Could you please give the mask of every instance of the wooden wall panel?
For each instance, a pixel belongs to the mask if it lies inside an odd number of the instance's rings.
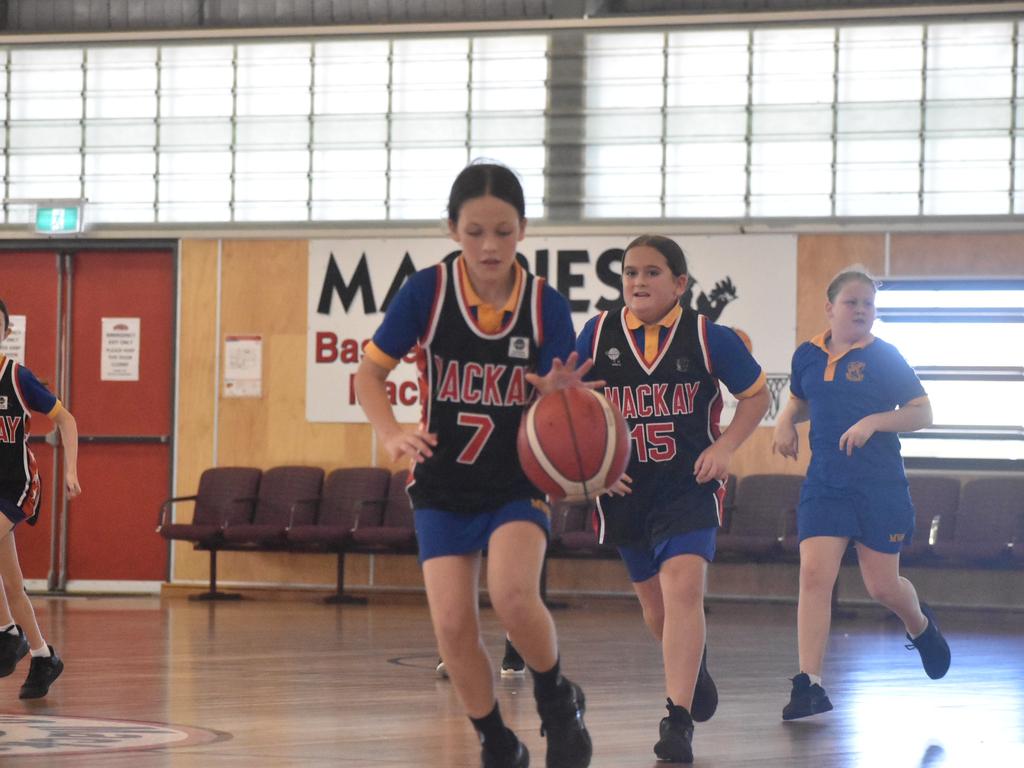
[[[176,443],[177,466],[175,487],[177,496],[194,495],[202,471],[213,464],[214,432],[216,328],[217,242],[212,240],[184,240],[180,246],[180,318],[178,343],[179,371],[177,384]],[[203,553],[195,553],[189,545],[174,544],[172,573],[175,579],[200,579],[206,577],[208,557]],[[192,506],[184,503],[178,511],[178,518],[191,519]]]
[[[892,236],[890,247],[890,270],[893,275],[934,276],[939,275],[968,276],[1024,276],[1024,233],[982,233],[952,234],[904,234]]]
[[[381,450],[375,455],[372,431],[368,425],[309,424],[304,418],[307,279],[307,242],[300,240],[225,240],[222,247],[222,322],[219,335],[215,326],[217,241],[184,241],[182,245],[182,307],[178,428],[178,494],[193,493],[202,469],[213,464],[213,406],[219,383],[213,380],[215,347],[229,334],[260,334],[264,341],[264,396],[259,400],[219,399],[218,464],[250,464],[264,468],[285,463],[304,463],[329,468],[378,464],[394,470],[405,462],[390,462]],[[953,234],[893,234],[890,243],[891,274],[1024,275],[1024,234]],[[841,268],[858,262],[881,277],[885,268],[885,236],[881,234],[800,235],[798,242],[797,331],[794,346],[825,328],[824,304],[826,285]],[[334,557],[275,554],[227,553],[222,557],[220,577],[224,582],[279,583],[331,586],[334,582]],[[360,556],[347,559],[346,583],[355,588],[369,584],[399,588],[421,589],[423,583],[415,558]],[[593,589],[629,593],[620,563],[552,562],[550,586],[557,590]],[[807,462],[807,425],[801,425],[801,461],[793,462],[771,455],[771,428],[760,428],[735,455],[731,469],[740,476],[760,472],[804,473]],[[208,577],[208,554],[193,552],[188,545],[174,547],[176,579],[204,582]]]
[[[827,325],[824,309],[827,287],[834,276],[844,268],[859,263],[877,276],[884,272],[884,235],[803,235],[798,239],[797,274],[797,298],[798,304],[796,345],[820,333]]]

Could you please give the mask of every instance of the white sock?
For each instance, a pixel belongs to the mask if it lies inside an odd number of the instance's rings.
[[[914,640],[918,639],[922,635],[927,631],[931,624],[930,619],[929,621],[926,616],[926,622],[925,626],[918,634],[911,635],[911,639]]]
[[[42,647],[37,649],[31,649],[30,653],[32,657],[50,657],[51,653],[49,647],[44,643]]]
[[[808,673],[808,676],[812,685],[821,685],[822,679],[820,675],[817,675]]]
[[[17,625],[14,623],[12,623],[0,628],[0,633],[6,632],[7,633],[18,637]]]

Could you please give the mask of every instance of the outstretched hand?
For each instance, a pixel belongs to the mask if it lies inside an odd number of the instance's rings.
[[[526,375],[527,381],[535,387],[542,396],[556,390],[579,386],[592,389],[599,389],[605,385],[604,380],[594,381],[582,381],[584,377],[594,365],[593,359],[588,359],[577,366],[579,357],[577,352],[573,351],[566,359],[564,363],[556,358],[553,362],[551,370],[543,376],[531,372]]]

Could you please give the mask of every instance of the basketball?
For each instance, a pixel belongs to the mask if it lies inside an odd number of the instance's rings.
[[[630,453],[630,443],[626,423],[620,412],[602,394],[579,386],[554,391],[539,398],[523,415],[517,437],[517,449],[521,465],[526,475],[537,488],[552,498],[573,501],[589,500],[605,492],[625,471]]]

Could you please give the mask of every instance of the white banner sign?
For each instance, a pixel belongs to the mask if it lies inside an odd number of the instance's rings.
[[[139,381],[140,318],[102,318],[101,381]]]
[[[388,304],[409,274],[436,263],[458,247],[454,242],[439,238],[310,241],[309,251],[306,414],[310,422],[367,422],[355,396],[353,380],[363,349],[379,325]],[[719,323],[741,329],[751,338],[754,355],[768,375],[788,376],[796,329],[796,235],[724,235],[676,237],[686,252],[692,290],[685,298],[692,307]],[[631,237],[595,236],[526,238],[518,247],[534,271],[569,299],[577,332],[589,318],[621,299],[620,272],[622,248]],[[420,418],[417,371],[410,353],[388,378],[388,392],[400,423],[414,423]],[[736,402],[727,396],[721,422],[728,422]]]
[[[0,353],[24,366],[25,356],[26,328],[27,318],[23,315],[10,315],[10,334],[6,340],[0,340]]]

